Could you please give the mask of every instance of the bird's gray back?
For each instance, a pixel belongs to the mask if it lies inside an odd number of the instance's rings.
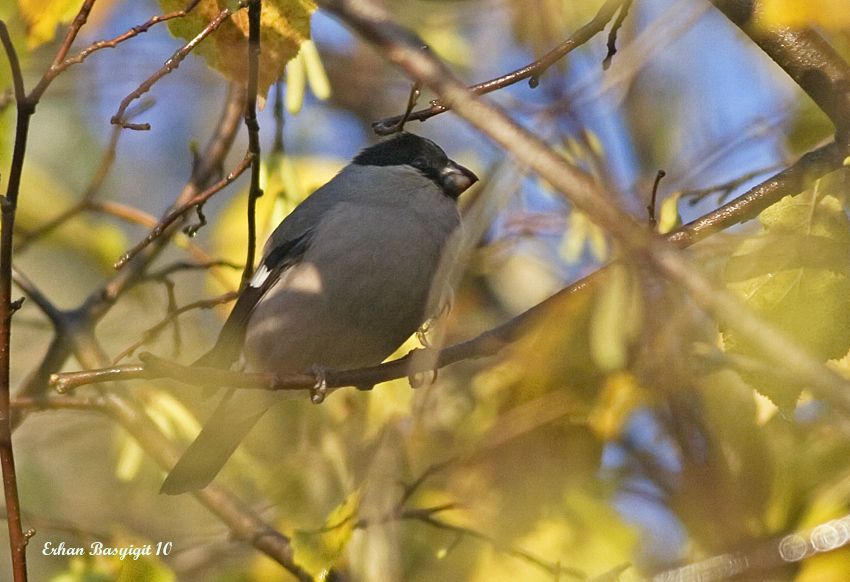
[[[339,369],[379,363],[422,323],[432,280],[447,239],[460,222],[456,205],[431,182],[409,167],[381,168],[356,166],[347,166],[336,178],[313,194],[277,228],[268,249],[312,229],[311,244],[300,263],[289,270],[258,304],[248,324],[245,352],[250,368],[281,373],[306,371],[313,363]],[[380,172],[382,189],[375,191],[376,172]],[[339,186],[344,176],[345,191]]]

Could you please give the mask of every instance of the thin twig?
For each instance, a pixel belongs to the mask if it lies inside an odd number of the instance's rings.
[[[190,0],[183,9],[152,17],[144,23],[134,26],[124,33],[111,39],[96,41],[78,53],[65,59],[57,65],[51,67],[44,77],[51,79],[73,65],[81,63],[93,53],[106,48],[114,48],[126,41],[146,32],[155,25],[188,15],[200,2],[200,0]]]
[[[718,194],[718,201],[722,204],[738,188],[756,177],[785,168],[789,164],[786,162],[779,162],[746,173],[735,178],[722,183],[713,185],[705,188],[682,190],[681,195],[682,199],[688,199],[690,205],[695,205],[705,198],[714,194]]]
[[[238,165],[225,177],[168,213],[153,227],[146,237],[135,246],[122,255],[114,265],[116,269],[122,268],[142,250],[158,238],[173,224],[184,216],[186,212],[203,203],[230,184],[251,166],[254,156],[248,153]]]
[[[271,155],[277,154],[282,155],[285,153],[284,138],[284,130],[285,122],[284,109],[283,82],[280,81],[274,84],[274,92],[273,115],[275,123],[274,126],[274,137],[271,149]]]
[[[411,87],[405,112],[402,115],[396,128],[396,132],[402,132],[406,123],[409,119],[412,112],[416,105],[421,94],[421,86],[418,82],[414,82]],[[427,50],[427,47],[423,47],[423,50]]]
[[[261,12],[262,4],[260,0],[250,0],[248,10],[249,28],[248,51],[248,78],[244,122],[248,131],[249,141],[248,151],[252,157],[251,164],[251,173],[247,207],[247,248],[245,265],[241,281],[240,288],[246,288],[253,274],[256,250],[256,239],[257,235],[256,220],[256,207],[257,201],[263,194],[260,185],[261,159],[261,149],[259,135],[259,124],[257,118],[257,102],[260,52],[260,36]]]
[[[587,580],[587,574],[582,570],[565,566],[559,563],[550,562],[525,550],[505,545],[484,533],[470,528],[449,523],[435,518],[433,513],[429,514],[420,511],[402,514],[402,518],[418,521],[439,529],[456,533],[461,536],[467,536],[489,544],[498,551],[523,560],[543,570],[559,579],[561,575],[567,575],[580,580]]]
[[[204,309],[209,309],[235,300],[238,295],[238,292],[229,292],[213,298],[199,300],[185,305],[178,308],[170,309],[165,318],[149,328],[142,332],[141,337],[126,348],[113,358],[113,365],[125,358],[131,355],[142,346],[157,338],[162,331],[171,324],[175,322],[182,315],[193,310]]]
[[[51,302],[31,280],[13,266],[12,271],[12,277],[15,284],[32,300],[54,325],[58,325],[63,316],[62,311]]]
[[[607,0],[599,10],[592,20],[577,30],[574,34],[551,51],[539,59],[511,72],[487,81],[470,86],[468,91],[480,95],[498,90],[528,79],[531,86],[536,86],[538,80],[549,67],[602,31],[626,0]],[[433,101],[431,106],[412,112],[406,116],[408,121],[415,120],[424,121],[451,109],[442,101]],[[404,115],[380,119],[372,124],[373,131],[379,135],[387,135],[395,132]]]
[[[79,33],[81,29],[85,24],[96,0],[85,0],[77,14],[68,29],[53,60],[51,65],[31,92],[30,98],[37,102],[58,74],[50,73],[54,68],[59,66],[66,57]]]
[[[647,209],[649,226],[653,231],[656,230],[657,225],[656,210],[657,194],[661,180],[666,176],[666,172],[662,170],[659,170],[656,175],[651,193],[650,201],[646,208]]]
[[[616,42],[618,33],[628,14],[633,0],[626,0],[621,6],[618,14],[609,32],[607,43],[607,54],[603,61],[603,70],[607,70],[609,68],[614,56],[617,52]]]
[[[150,130],[150,123],[132,123],[128,122],[125,115],[128,108],[132,102],[140,98],[145,94],[162,78],[178,68],[184,59],[209,35],[220,27],[222,23],[247,5],[249,0],[240,0],[234,10],[228,7],[223,9],[192,39],[175,52],[159,69],[122,100],[116,113],[111,117],[111,123],[127,129],[140,130]]]
[[[13,311],[11,295],[12,279],[13,234],[21,177],[23,171],[30,120],[35,110],[35,103],[26,97],[22,74],[18,58],[5,23],[0,20],[0,40],[7,56],[11,70],[17,105],[17,116],[14,147],[5,197],[0,200],[0,457],[13,575],[15,582],[25,582],[27,578],[26,547],[30,537],[23,531],[11,431],[10,385],[10,368],[11,320]]]
[[[161,280],[178,272],[207,270],[218,267],[224,267],[230,269],[243,269],[242,265],[227,260],[212,259],[201,262],[193,262],[179,261],[155,271],[151,271],[143,278],[146,280]]]

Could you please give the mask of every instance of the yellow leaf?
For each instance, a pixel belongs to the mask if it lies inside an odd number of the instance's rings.
[[[325,579],[330,570],[341,555],[350,540],[358,520],[357,512],[359,508],[361,495],[358,490],[351,494],[329,514],[320,530],[312,532],[304,531],[296,531],[292,537],[292,545],[297,563],[315,578],[321,581]]]
[[[306,86],[306,69],[303,58],[296,56],[289,63],[286,69],[286,108],[289,113],[294,114],[300,112],[303,103]]]
[[[298,53],[300,44],[310,37],[310,17],[315,8],[315,3],[309,0],[263,0],[262,5],[260,42],[261,46],[259,92],[264,98],[270,86],[282,77],[286,64]],[[242,9],[222,24],[220,28],[202,42],[195,51],[205,59],[209,65],[231,80],[245,81],[247,74],[247,53],[248,19],[247,10]],[[186,17],[169,21],[169,28],[175,36],[188,40],[194,38],[225,7],[236,3],[221,0],[201,0],[200,4]],[[164,11],[180,10],[185,6],[185,0],[159,0]]]
[[[53,40],[59,25],[69,23],[79,11],[82,4],[81,0],[17,0],[21,16],[27,25],[27,43],[29,48],[34,48]],[[111,0],[96,3],[96,5],[86,24],[87,29],[91,29],[101,19],[107,14],[106,7],[112,4]]]
[[[846,0],[762,0],[761,9],[758,14],[758,23],[765,28],[818,26],[834,30],[850,27],[850,11]]]
[[[28,27],[27,42],[30,48],[36,47],[53,39],[57,28],[60,24],[69,22],[79,10],[81,3],[77,0],[18,0],[20,12]]]
[[[640,294],[635,281],[626,267],[621,264],[613,264],[607,271],[604,282],[598,294],[590,328],[590,348],[594,362],[603,370],[609,371],[620,370],[626,366],[631,345],[639,329],[641,316]]]
[[[135,440],[127,434],[122,432],[120,438],[120,445],[115,470],[115,474],[118,479],[124,482],[129,482],[135,479],[138,473],[144,458],[144,452]]]
[[[676,192],[665,199],[660,206],[660,211],[657,225],[657,229],[660,234],[665,234],[670,232],[681,225],[681,218],[678,209],[678,203],[682,193]]]
[[[313,94],[320,100],[325,100],[329,98],[331,94],[331,89],[328,77],[315,43],[311,40],[306,40],[302,45],[299,55],[303,58],[309,86]]]

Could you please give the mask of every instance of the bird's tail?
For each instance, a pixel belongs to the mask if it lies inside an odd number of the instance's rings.
[[[159,492],[173,495],[203,488],[211,482],[251,429],[273,403],[279,399],[275,393],[259,390],[236,390],[230,392],[217,407],[194,442],[188,448],[168,475]]]

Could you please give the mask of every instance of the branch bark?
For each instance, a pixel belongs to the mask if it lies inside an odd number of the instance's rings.
[[[15,582],[25,582],[27,578],[26,547],[29,537],[23,533],[12,439],[12,422],[10,404],[10,359],[11,323],[13,312],[11,296],[12,274],[13,235],[21,178],[23,170],[31,116],[35,111],[35,103],[27,97],[18,58],[5,24],[0,20],[0,39],[10,64],[15,94],[17,113],[14,147],[5,196],[0,201],[0,459],[10,545],[13,575]]]
[[[536,87],[540,76],[550,67],[575,49],[589,41],[592,37],[601,32],[619,10],[623,16],[632,0],[607,0],[599,10],[592,20],[577,30],[574,34],[541,58],[513,71],[495,78],[470,86],[469,91],[481,95],[498,90],[528,79],[531,86]],[[386,135],[398,132],[401,122],[414,120],[423,121],[452,109],[448,104],[436,101],[429,107],[408,113],[379,120],[371,125],[377,135]]]

